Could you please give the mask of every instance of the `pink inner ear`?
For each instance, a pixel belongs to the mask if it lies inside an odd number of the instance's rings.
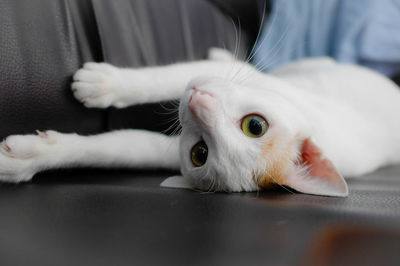
[[[317,195],[336,196],[344,197],[348,195],[348,190],[346,182],[330,160],[324,156],[321,150],[310,140],[306,138],[303,142],[301,150],[301,164],[308,166],[307,170],[309,171],[304,175],[295,171],[291,174],[288,175],[284,184],[300,192]],[[302,167],[298,165],[294,167]]]
[[[338,172],[334,166],[331,161],[324,157],[321,150],[311,141],[307,138],[303,143],[301,152],[302,158],[302,163],[306,164],[309,168],[310,175],[313,176],[322,178],[327,179],[332,182],[337,182],[342,180],[341,176]]]

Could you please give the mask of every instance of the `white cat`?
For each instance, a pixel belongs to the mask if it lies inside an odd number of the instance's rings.
[[[191,186],[203,190],[232,191],[253,191],[276,184],[287,186],[304,193],[332,196],[348,196],[348,188],[342,176],[358,176],[373,171],[379,167],[400,162],[400,92],[398,87],[387,78],[370,70],[356,66],[340,64],[328,58],[306,60],[291,64],[272,73],[266,74],[257,71],[251,65],[234,60],[226,51],[215,49],[210,51],[212,60],[137,69],[122,69],[103,63],[87,63],[75,74],[72,89],[75,97],[88,107],[106,108],[110,106],[121,108],[132,105],[180,98],[179,117],[182,128],[181,135],[168,137],[162,134],[143,130],[122,130],[91,136],[82,136],[75,134],[63,134],[53,131],[40,132],[36,135],[15,135],[7,137],[0,145],[0,180],[8,182],[29,181],[35,173],[48,169],[64,167],[89,166],[102,167],[165,168],[180,169],[184,178],[172,178],[165,181],[163,186]]]

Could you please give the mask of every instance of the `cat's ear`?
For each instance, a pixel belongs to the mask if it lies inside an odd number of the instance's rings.
[[[192,179],[186,178],[182,176],[171,176],[173,177],[169,177],[163,181],[160,185],[161,187],[172,188],[195,189],[194,181],[193,183]]]
[[[325,157],[321,150],[309,139],[307,139],[302,142],[300,165],[293,166],[300,168],[305,166],[307,169],[303,173],[298,171],[293,171],[294,174],[289,174],[285,181],[285,185],[303,193],[310,194],[328,196],[346,197],[348,194],[348,188],[344,179],[329,159]]]

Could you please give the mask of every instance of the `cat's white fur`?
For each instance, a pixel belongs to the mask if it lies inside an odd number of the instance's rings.
[[[233,60],[226,51],[211,50],[211,60],[136,69],[122,69],[103,63],[88,63],[75,74],[72,89],[75,97],[88,107],[105,108],[111,106],[119,108],[137,104],[163,101],[182,97],[179,112],[182,129],[182,136],[168,137],[158,133],[140,130],[123,130],[92,136],[82,136],[75,134],[63,134],[53,131],[41,132],[37,135],[16,135],[7,137],[0,145],[0,181],[17,182],[30,180],[35,173],[46,169],[81,166],[110,167],[157,167],[179,169],[197,188],[231,191],[253,191],[260,188],[259,178],[271,178],[271,182],[287,185],[306,193],[337,196],[347,196],[347,186],[340,179],[336,187],[320,180],[311,178],[307,167],[298,163],[303,141],[307,139],[312,140],[345,176],[357,176],[373,171],[381,166],[400,162],[400,89],[388,79],[370,70],[352,65],[339,64],[328,58],[304,60],[287,66],[269,74],[260,73],[248,64]],[[252,113],[262,114],[271,126],[262,138],[249,138],[241,132],[240,121],[244,116]],[[201,138],[208,144],[209,154],[206,164],[201,167],[194,167],[190,159],[190,150]],[[192,97],[198,97],[199,106],[194,106]]]

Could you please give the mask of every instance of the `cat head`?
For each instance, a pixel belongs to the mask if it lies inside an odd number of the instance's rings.
[[[192,179],[196,187],[202,190],[238,192],[243,191],[252,191],[276,185],[283,185],[304,193],[333,196],[346,196],[348,192],[345,181],[332,164],[310,138],[311,134],[307,130],[306,121],[301,113],[297,111],[289,98],[273,90],[254,86],[250,87],[236,84],[224,79],[204,77],[193,80],[188,86],[181,100],[179,112],[179,117],[182,127],[180,142],[181,170],[183,176]],[[270,77],[269,86],[277,88],[287,86],[278,79]]]

